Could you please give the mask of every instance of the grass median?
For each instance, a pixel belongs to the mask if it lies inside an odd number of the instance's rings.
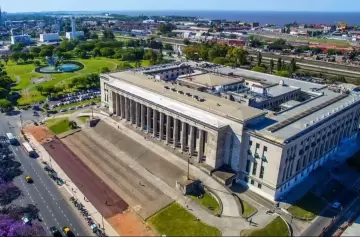
[[[209,192],[205,192],[202,198],[198,198],[197,196],[193,195],[188,195],[189,197],[202,206],[207,209],[215,215],[217,214],[221,214],[220,206],[217,200]]]
[[[285,236],[285,237],[290,235],[287,224],[284,221],[281,217],[276,217],[275,219],[266,226],[264,228],[256,230],[245,230],[241,232],[240,236]]]
[[[288,208],[288,212],[290,212],[292,216],[303,219],[307,219],[309,220],[313,219],[318,215],[319,215],[322,210],[326,207],[327,203],[322,199],[317,196],[313,193],[312,192],[308,192],[293,205]]]
[[[157,213],[148,219],[147,221],[160,235],[173,236],[221,236],[221,232],[217,229],[206,224],[200,221],[196,220],[196,217],[189,212],[178,204],[175,202],[170,205]]]
[[[68,118],[59,118],[55,119],[50,119],[45,121],[45,125],[56,135],[57,135],[64,132],[68,131],[72,129],[70,125],[70,122]]]

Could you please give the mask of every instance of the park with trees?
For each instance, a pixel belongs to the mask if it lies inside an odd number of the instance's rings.
[[[146,40],[120,39],[115,39],[114,35],[112,31],[103,31],[101,35],[89,32],[88,37],[95,40],[83,41],[77,39],[73,40],[64,40],[58,45],[47,45],[30,47],[29,50],[22,51],[22,45],[18,45],[14,46],[15,49],[11,55],[0,58],[0,108],[6,108],[16,105],[22,106],[45,100],[46,96],[60,94],[83,89],[89,87],[87,78],[93,79],[97,75],[97,81],[99,73],[103,73],[169,62],[163,58],[162,49],[171,49],[171,45],[164,45],[151,38]],[[39,73],[38,69],[48,65],[46,57],[54,57],[60,58],[65,62],[70,62],[77,63],[82,66],[80,70],[75,72],[67,72],[52,74],[47,74]]]

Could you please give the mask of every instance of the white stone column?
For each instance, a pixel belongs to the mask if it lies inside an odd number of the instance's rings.
[[[125,118],[127,122],[129,119],[130,112],[129,109],[129,98],[125,97]]]
[[[184,151],[185,151],[186,145],[186,139],[187,133],[186,128],[186,124],[185,122],[181,122],[182,124],[181,139],[181,150]]]
[[[122,95],[120,95],[120,102],[121,112],[120,110],[121,114],[121,119],[124,119],[125,117],[125,97]]]
[[[146,130],[147,128],[147,133],[150,133],[151,129],[151,120],[152,116],[151,115],[152,109],[151,107],[147,107],[147,126]]]
[[[158,130],[157,128],[158,114],[159,112],[157,110],[153,109],[153,135],[156,139]]]
[[[130,110],[130,124],[133,124],[135,119],[134,108],[134,101],[130,99],[129,98]]]
[[[143,104],[141,104],[141,130],[146,130],[146,124],[145,126],[146,122],[145,111],[147,109],[145,105]]]
[[[119,96],[120,98],[119,94],[115,93],[115,104],[116,102],[115,108],[116,108],[114,112],[115,115],[118,116],[120,115],[120,108],[119,110],[120,105],[120,101]]]
[[[135,115],[136,119],[136,127],[141,127],[141,104],[139,102],[135,102],[136,104],[136,111]]]
[[[201,161],[203,156],[204,142],[204,131],[199,129],[198,128],[199,139],[197,140],[198,154],[197,159],[200,164]]]
[[[116,111],[116,93],[114,91],[110,91],[108,94],[109,97],[111,97],[111,100],[109,100],[109,112],[114,114]]]
[[[190,132],[188,141],[189,153],[192,155],[194,152],[194,147],[195,131],[195,127],[191,125],[190,126]]]
[[[159,130],[160,134],[159,135],[159,139],[162,140],[164,139],[164,113],[160,112],[159,111],[160,121],[159,126]]]
[[[166,130],[166,144],[169,144],[171,139],[171,134],[172,136],[171,131],[171,116],[167,115],[167,119]]]
[[[173,118],[174,122],[173,138],[173,147],[176,148],[178,143],[178,139],[179,127],[179,120],[175,118]]]

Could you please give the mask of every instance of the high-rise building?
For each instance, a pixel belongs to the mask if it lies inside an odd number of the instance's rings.
[[[82,31],[76,31],[76,28],[75,17],[71,17],[70,20],[71,18],[71,32],[66,32],[66,38],[70,40],[83,36],[84,36],[84,32]]]

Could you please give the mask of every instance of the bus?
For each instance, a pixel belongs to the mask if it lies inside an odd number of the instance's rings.
[[[28,142],[24,142],[22,145],[25,150],[29,156],[30,157],[35,157],[36,155],[36,153]]]
[[[18,143],[17,139],[14,137],[12,133],[6,133],[6,136],[10,143],[10,144],[15,145],[19,144]]]

